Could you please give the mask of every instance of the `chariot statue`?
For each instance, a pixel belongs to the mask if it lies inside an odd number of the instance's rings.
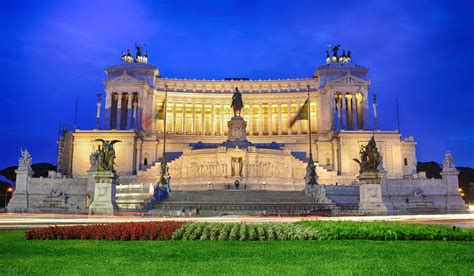
[[[97,139],[95,140],[103,143],[96,152],[92,153],[90,159],[91,165],[91,169],[94,169],[98,171],[110,171],[115,172],[114,167],[115,151],[113,147],[114,143],[121,142],[120,140],[109,140]]]
[[[242,98],[242,94],[239,91],[237,87],[236,86],[232,99],[231,107],[233,108],[234,116],[240,116],[241,114],[241,110],[244,106]]]
[[[362,146],[361,150],[360,151],[360,160],[358,159],[352,159],[359,164],[360,168],[359,172],[360,174],[372,172],[378,172],[378,168],[382,161],[382,157],[377,148],[374,136],[372,136],[372,137],[366,146]]]

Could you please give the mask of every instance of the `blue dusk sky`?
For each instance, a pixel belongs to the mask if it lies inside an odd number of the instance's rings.
[[[397,128],[396,99],[399,99],[401,131],[404,136],[414,135],[417,142],[417,156],[419,161],[441,161],[446,150],[451,150],[457,165],[474,167],[474,74],[472,68],[474,61],[474,1],[298,1],[92,1],[4,1],[0,2],[1,41],[0,92],[2,106],[0,120],[0,168],[16,164],[22,148],[28,148],[35,162],[56,162],[58,128],[60,124],[73,125],[76,99],[79,100],[77,126],[82,129],[92,129],[95,124],[96,94],[103,91],[104,70],[107,66],[120,63],[120,53],[136,43],[146,44],[150,63],[157,66],[163,77],[219,79],[230,76],[247,77],[255,79],[311,77],[316,67],[324,63],[328,44],[339,44],[352,51],[354,63],[368,67],[371,81],[370,93],[377,93],[380,128],[391,131]]]

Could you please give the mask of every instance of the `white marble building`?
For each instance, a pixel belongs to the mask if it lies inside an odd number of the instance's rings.
[[[172,79],[162,77],[155,66],[142,63],[126,63],[106,68],[105,93],[105,105],[98,96],[96,129],[88,130],[77,129],[63,133],[59,142],[58,159],[58,172],[52,172],[48,178],[32,178],[31,157],[24,152],[17,171],[16,190],[7,210],[15,212],[46,211],[83,212],[89,209],[96,184],[91,168],[90,155],[100,146],[96,139],[122,141],[115,144],[115,168],[117,172],[116,200],[120,208],[135,208],[150,209],[151,198],[160,176],[160,160],[166,147],[172,190],[204,196],[202,191],[230,189],[237,182],[253,197],[261,191],[270,191],[281,198],[291,194],[298,200],[308,197],[304,192],[304,178],[306,171],[310,136],[316,169],[320,191],[324,191],[324,199],[340,209],[357,208],[359,203],[370,203],[371,198],[363,198],[358,178],[359,166],[354,160],[373,135],[383,159],[383,173],[377,188],[377,202],[383,210],[394,213],[432,210],[436,212],[465,211],[466,207],[458,191],[458,173],[453,164],[451,155],[447,153],[443,165],[442,179],[427,179],[422,173],[416,174],[416,143],[412,136],[402,137],[400,131],[374,129],[373,122],[376,118],[369,116],[369,110],[376,114],[376,106],[369,101],[368,68],[350,63],[333,63],[319,66],[311,77],[300,79],[272,80],[255,80],[241,79],[207,80]],[[237,146],[229,142],[234,134],[228,134],[228,123],[233,115],[230,104],[236,86],[242,93],[244,106],[238,129],[247,139]],[[307,119],[298,121],[291,127],[290,121],[309,97],[310,127]],[[267,199],[260,208],[272,208],[280,203]],[[299,210],[307,205],[295,203],[291,208]],[[208,206],[210,211],[219,208],[223,206]]]
[[[95,138],[122,140],[117,145],[117,170],[122,179],[126,178],[133,182],[156,182],[157,176],[156,164],[163,153],[163,141],[164,119],[157,115],[162,107],[166,89],[167,93],[166,116],[166,149],[170,163],[170,172],[181,172],[172,176],[175,190],[182,182],[189,189],[189,178],[193,178],[198,186],[211,181],[216,184],[225,184],[226,178],[232,178],[230,171],[217,178],[184,174],[185,168],[194,162],[191,149],[216,148],[227,139],[227,122],[231,117],[230,99],[236,86],[242,91],[244,103],[242,116],[247,123],[247,138],[258,150],[275,149],[286,153],[285,162],[276,160],[267,162],[282,165],[277,167],[284,173],[290,165],[293,172],[304,168],[308,149],[308,120],[298,121],[293,127],[289,128],[289,122],[306,99],[309,86],[312,136],[314,158],[317,166],[321,184],[353,184],[359,169],[353,158],[357,158],[360,146],[367,143],[373,133],[384,158],[384,165],[388,179],[399,178],[411,175],[416,172],[416,143],[411,136],[405,138],[397,131],[374,130],[370,125],[373,118],[369,118],[369,92],[370,82],[367,78],[368,68],[349,63],[319,66],[310,78],[279,80],[249,80],[245,79],[211,80],[170,79],[162,77],[154,65],[134,63],[111,66],[106,69],[107,78],[104,82],[106,95],[105,104],[99,103],[97,115],[103,114],[102,125],[93,130],[76,130],[64,137],[59,157],[60,169],[63,174],[80,178],[86,177],[89,166],[89,155],[96,147]],[[277,172],[273,172],[271,177],[251,176],[251,163],[245,162],[243,183],[282,182]],[[287,188],[302,187],[303,183],[300,174],[295,173],[290,182],[286,174],[284,182],[301,183]],[[222,164],[227,166],[230,158]],[[286,189],[280,185],[277,189]]]

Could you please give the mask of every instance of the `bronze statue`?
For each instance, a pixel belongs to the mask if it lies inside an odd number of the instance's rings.
[[[143,49],[144,45],[141,45],[135,44],[136,53],[136,57],[138,60],[138,57],[142,56],[141,51]]]
[[[337,63],[338,59],[338,53],[340,46],[341,45],[337,45],[335,46],[331,46],[331,50],[333,51],[333,61],[334,59]]]
[[[360,174],[368,172],[378,172],[378,167],[381,163],[382,161],[382,157],[377,148],[374,136],[373,135],[371,139],[366,146],[362,146],[362,147],[360,151],[360,160],[358,159],[352,159],[355,161],[359,164],[360,168],[359,172]]]
[[[95,159],[95,164],[97,172],[98,171],[110,171],[115,172],[114,167],[115,151],[113,147],[114,144],[118,142],[122,142],[119,140],[114,140],[110,141],[110,140],[97,139],[94,141],[98,141],[102,142],[102,146],[99,146],[99,149],[95,152],[91,154],[91,165],[93,164],[92,159]]]
[[[234,116],[240,116],[241,114],[241,110],[244,106],[242,98],[242,94],[239,91],[237,87],[236,86],[232,99],[231,107],[233,108]]]

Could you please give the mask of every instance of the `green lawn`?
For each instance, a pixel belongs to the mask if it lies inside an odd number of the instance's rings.
[[[92,241],[70,240],[23,240],[23,231],[0,231],[0,257],[2,261],[0,268],[0,275],[23,274],[49,275],[82,274],[122,275],[131,274],[222,274],[226,273],[251,275],[260,274],[301,274],[314,275],[325,274],[329,275],[342,274],[377,274],[474,275],[474,244],[470,242],[438,241],[367,241],[363,240],[250,242],[228,241]]]

